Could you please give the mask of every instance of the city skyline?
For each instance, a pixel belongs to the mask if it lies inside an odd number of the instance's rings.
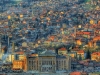
[[[100,69],[99,71],[100,65],[100,0],[5,0],[1,0],[0,3],[0,55],[0,74],[13,75],[15,74],[13,73],[26,75],[26,74],[30,75],[34,74],[35,75],[61,75],[59,74],[66,75],[99,75],[100,73]]]

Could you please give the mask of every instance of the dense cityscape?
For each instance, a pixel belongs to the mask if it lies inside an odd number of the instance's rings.
[[[100,75],[100,0],[0,0],[0,75]]]

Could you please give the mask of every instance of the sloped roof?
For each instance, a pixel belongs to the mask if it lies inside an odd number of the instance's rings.
[[[40,56],[56,56],[56,54],[50,50],[47,50],[43,51],[43,52],[38,55]]]
[[[70,75],[81,75],[81,72],[76,72],[78,71],[75,72],[71,72]]]
[[[62,51],[66,51],[66,48],[63,47],[58,50]]]

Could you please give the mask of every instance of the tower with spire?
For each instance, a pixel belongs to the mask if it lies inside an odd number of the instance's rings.
[[[12,53],[14,53],[15,49],[15,43],[13,41],[12,46]]]

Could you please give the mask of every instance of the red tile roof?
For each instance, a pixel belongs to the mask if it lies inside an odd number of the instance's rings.
[[[92,39],[94,40],[100,40],[100,36],[97,36]]]
[[[50,36],[49,39],[53,41],[55,38],[55,36]]]
[[[16,52],[16,54],[24,54],[24,51],[18,51],[20,52]]]
[[[76,52],[78,53],[84,53],[84,50],[80,50],[78,51]]]
[[[65,51],[66,51],[66,48],[63,47],[58,50]]]
[[[84,35],[90,35],[90,32],[85,32],[87,31],[83,32],[78,32],[75,34]]]
[[[100,52],[96,52],[92,53],[92,55],[95,55],[100,56]]]
[[[71,72],[70,75],[81,75],[81,72],[76,72],[78,71],[75,72]]]

